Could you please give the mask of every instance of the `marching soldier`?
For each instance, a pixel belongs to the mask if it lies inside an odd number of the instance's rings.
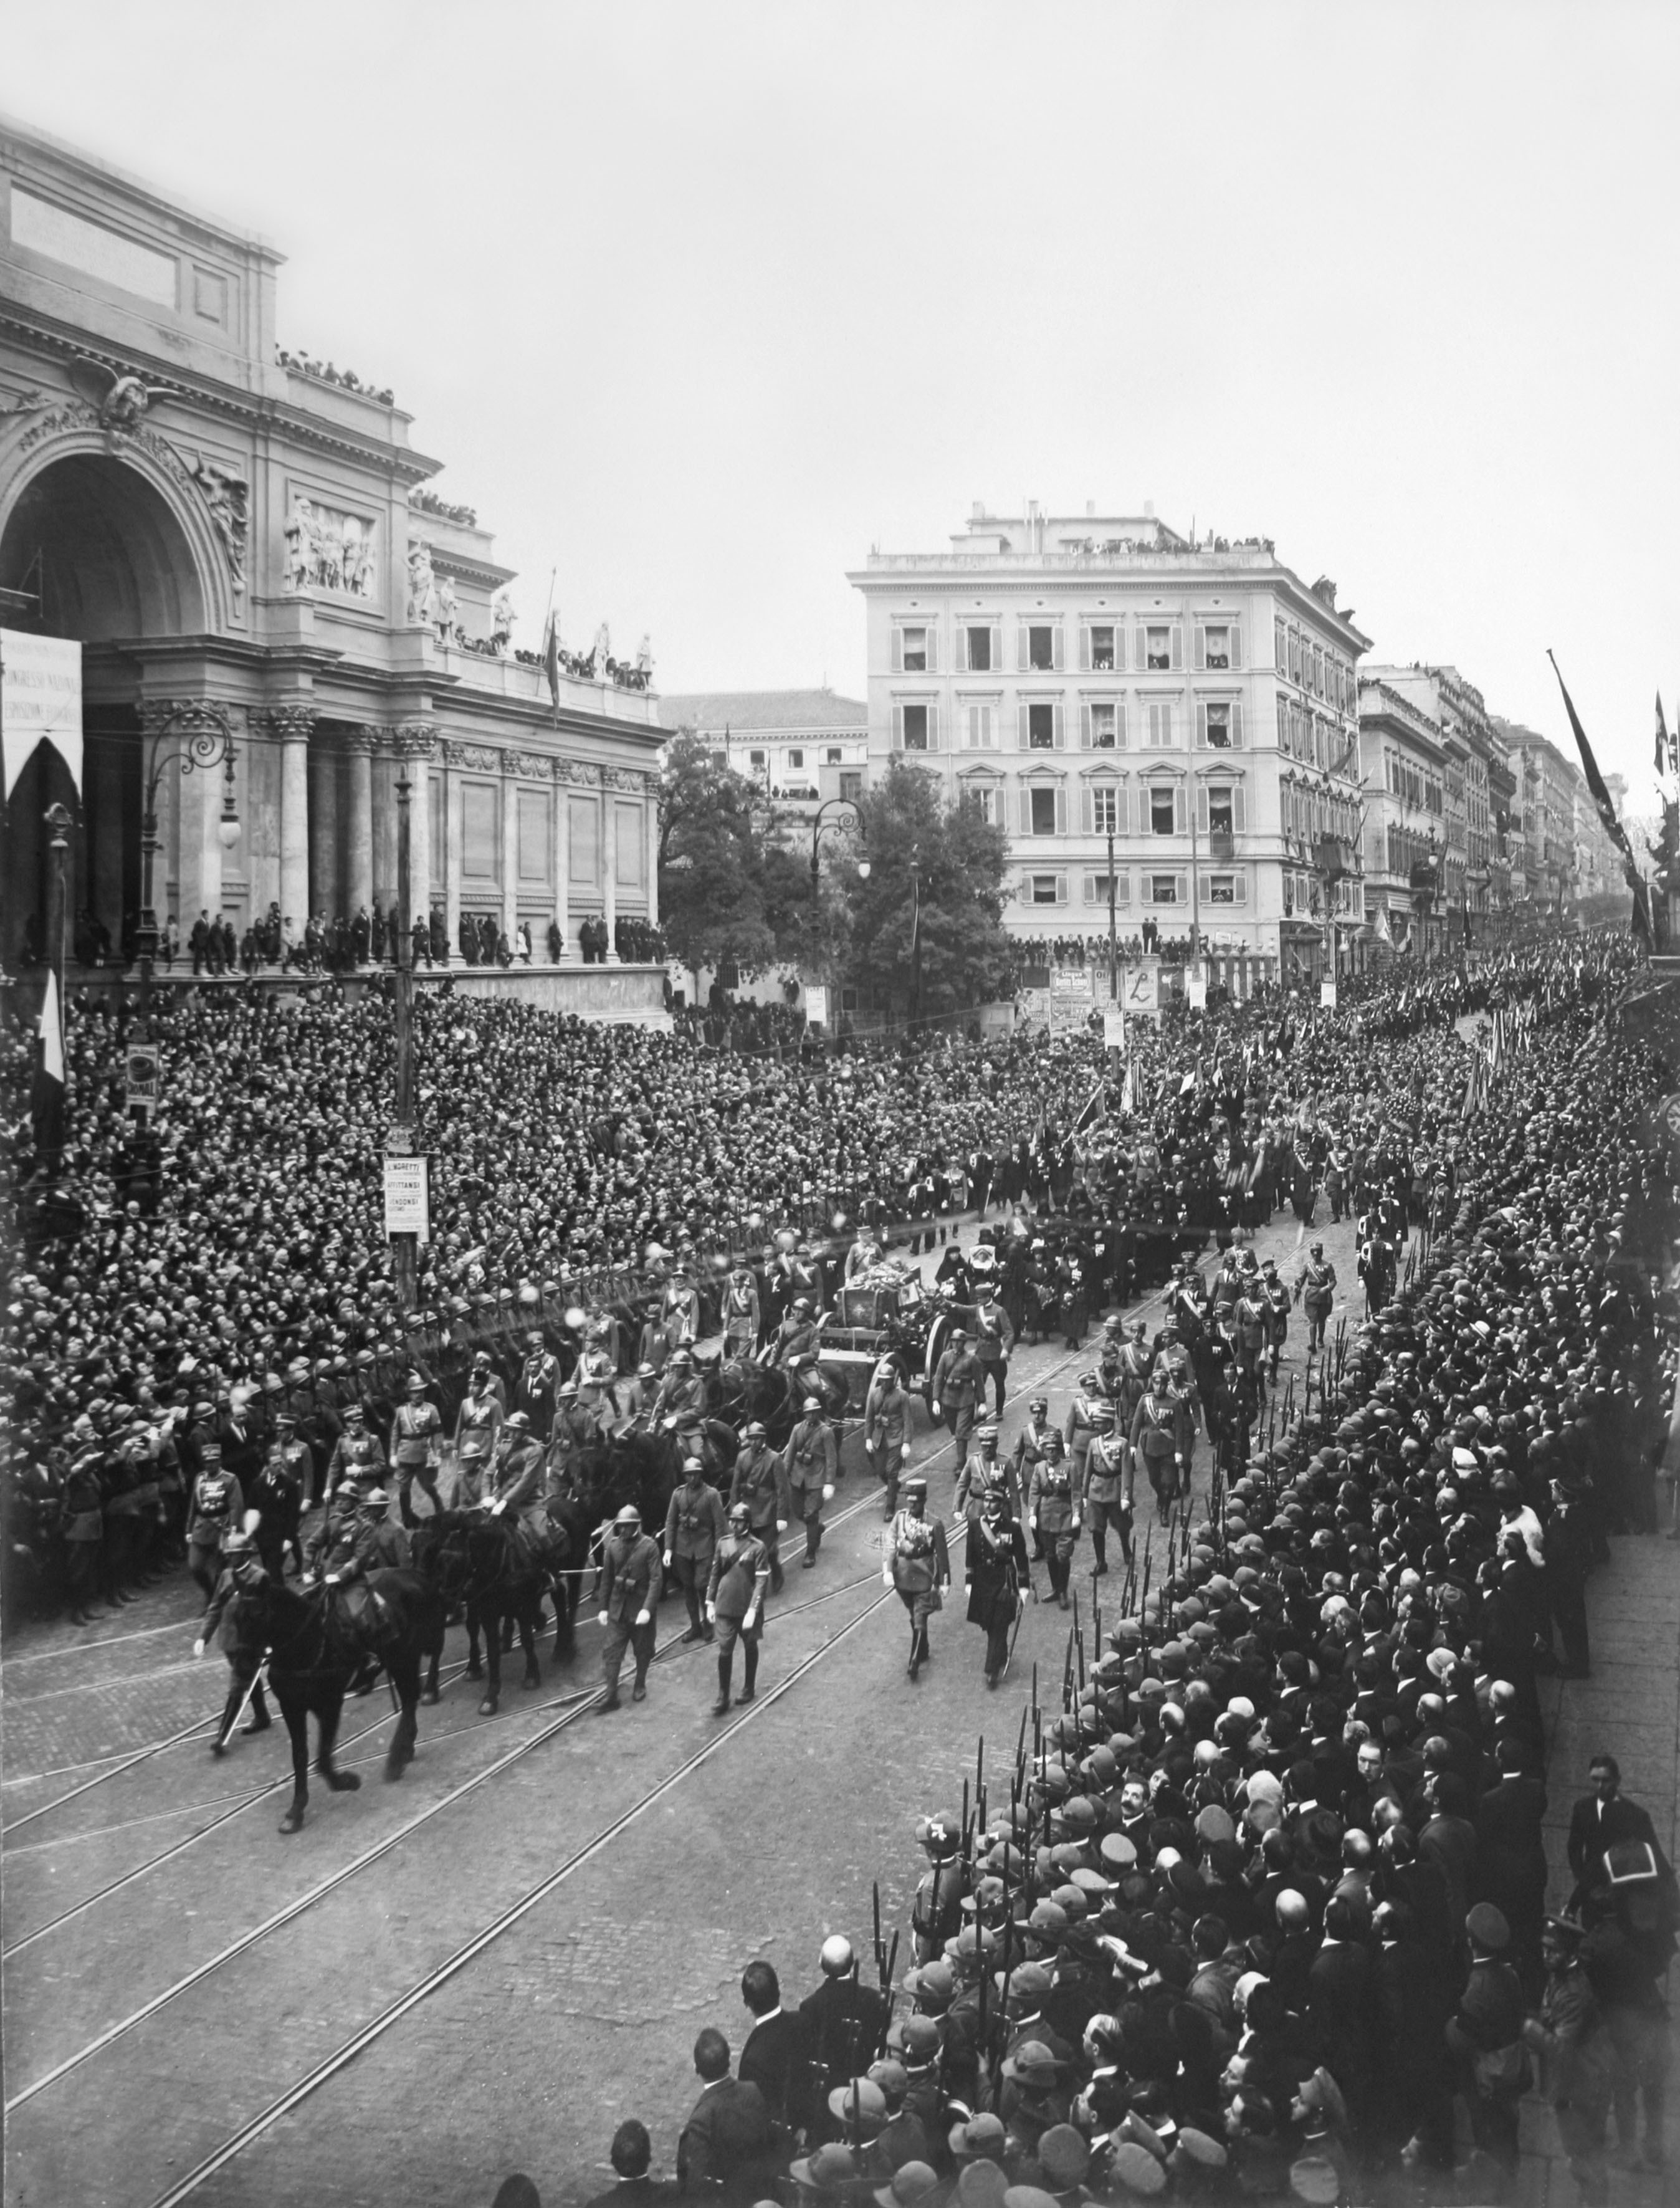
[[[987,1634],[985,1673],[988,1688],[995,1687],[1008,1665],[1012,1630],[1025,1599],[1022,1591],[1029,1582],[1029,1569],[1024,1539],[1019,1523],[1005,1512],[1003,1494],[994,1489],[985,1494],[979,1519],[971,1522],[968,1548],[968,1618]]]
[[[961,1472],[954,1500],[954,1509],[972,1524],[979,1516],[987,1494],[996,1490],[1002,1497],[1006,1513],[1018,1516],[1022,1507],[1021,1493],[1010,1467],[998,1459],[998,1427],[989,1423],[978,1429],[976,1451],[967,1459]]]
[[[1148,1347],[1146,1322],[1139,1317],[1129,1323],[1126,1339],[1120,1347],[1118,1359],[1118,1389],[1116,1397],[1116,1425],[1123,1431],[1129,1431],[1131,1420],[1146,1389],[1153,1360]]]
[[[883,1517],[890,1521],[897,1509],[900,1476],[909,1459],[913,1424],[913,1398],[903,1384],[896,1362],[883,1359],[869,1389],[865,1407],[865,1450],[873,1469],[886,1488]]]
[[[515,1386],[515,1407],[527,1414],[532,1433],[544,1444],[549,1438],[555,1411],[555,1397],[561,1377],[558,1359],[546,1348],[541,1329],[528,1329],[525,1337],[528,1353],[519,1370]]]
[[[815,1395],[805,1398],[802,1418],[792,1432],[782,1457],[795,1512],[804,1521],[806,1547],[801,1567],[808,1569],[814,1565],[823,1532],[821,1515],[823,1503],[832,1498],[838,1476],[837,1452],[833,1434],[823,1415],[821,1401]]]
[[[761,1306],[755,1279],[750,1266],[738,1263],[729,1274],[723,1298],[725,1357],[732,1359],[752,1357],[758,1346],[762,1329]]]
[[[633,1503],[621,1506],[602,1551],[599,1622],[607,1635],[601,1652],[605,1693],[597,1712],[603,1714],[620,1707],[619,1679],[627,1648],[633,1654],[635,1667],[633,1701],[645,1700],[645,1677],[654,1649],[654,1614],[657,1600],[661,1556],[655,1542],[643,1533],[639,1511]]]
[[[747,1507],[751,1531],[767,1552],[771,1592],[781,1592],[785,1582],[779,1552],[780,1539],[792,1515],[791,1495],[783,1457],[770,1448],[764,1423],[754,1419],[745,1426],[732,1477],[729,1500],[731,1514],[739,1505]]]
[[[1268,1334],[1270,1359],[1270,1379],[1275,1387],[1281,1353],[1287,1341],[1291,1299],[1287,1285],[1279,1277],[1275,1260],[1269,1258],[1263,1263],[1261,1288],[1268,1304],[1269,1317]]]
[[[188,1557],[189,1571],[208,1600],[213,1596],[220,1570],[221,1549],[228,1530],[243,1518],[244,1502],[238,1481],[223,1468],[219,1443],[207,1440],[201,1449],[201,1467],[195,1481],[189,1508]]]
[[[895,1588],[910,1618],[911,1635],[908,1676],[915,1681],[921,1662],[931,1659],[927,1621],[942,1604],[941,1591],[951,1578],[945,1531],[942,1520],[926,1516],[927,1482],[923,1476],[913,1473],[904,1480],[903,1506],[894,1516],[884,1540],[883,1584]]]
[[[1029,1485],[1033,1469],[1044,1454],[1044,1442],[1049,1429],[1047,1398],[1041,1395],[1029,1400],[1028,1419],[1016,1441],[1011,1467],[1017,1491],[1024,1492]]]
[[[949,1347],[941,1356],[935,1369],[931,1401],[932,1414],[936,1421],[943,1420],[950,1426],[955,1443],[955,1467],[960,1474],[968,1456],[969,1441],[974,1430],[984,1380],[983,1368],[972,1353],[967,1331],[960,1328],[953,1329]]]
[[[665,1525],[663,1561],[665,1570],[673,1574],[683,1593],[690,1624],[682,1637],[685,1642],[714,1639],[711,1624],[702,1620],[701,1605],[707,1600],[715,1552],[725,1527],[724,1508],[717,1490],[706,1482],[702,1458],[691,1455],[683,1461],[683,1482],[672,1491]]]
[[[1071,1560],[1081,1523],[1081,1498],[1063,1451],[1060,1434],[1052,1430],[1043,1457],[1035,1467],[1028,1498],[1028,1527],[1041,1534],[1052,1590],[1062,1609],[1070,1607],[1069,1584]]]
[[[436,1513],[442,1507],[436,1485],[437,1458],[442,1435],[442,1421],[437,1407],[426,1395],[424,1377],[417,1371],[411,1371],[405,1378],[405,1399],[396,1410],[392,1430],[392,1449],[401,1520],[405,1526],[417,1522],[411,1505],[411,1487],[417,1479]]]
[[[966,1887],[962,1856],[963,1834],[959,1827],[949,1819],[937,1816],[917,1821],[916,1837],[928,1858],[929,1869],[918,1884],[912,1904],[911,1922],[917,1964],[927,1964],[940,1957],[946,1941],[955,1938],[963,1927],[962,1905]]]
[[[1108,1570],[1106,1550],[1107,1531],[1111,1525],[1119,1538],[1125,1561],[1129,1564],[1132,1558],[1133,1485],[1134,1475],[1131,1449],[1125,1437],[1114,1431],[1112,1407],[1104,1404],[1089,1445],[1081,1489],[1090,1525],[1095,1558],[1094,1575],[1105,1575]]]
[[[457,1417],[455,1443],[459,1471],[459,1494],[465,1501],[477,1499],[490,1461],[504,1414],[503,1405],[493,1389],[493,1377],[487,1358],[481,1364],[476,1359],[466,1394]]]
[[[260,1674],[264,1650],[244,1624],[242,1599],[261,1584],[264,1573],[256,1544],[240,1525],[231,1527],[222,1545],[222,1569],[201,1621],[192,1653],[201,1658],[213,1638],[227,1659],[231,1677],[226,1698],[210,1753],[219,1759],[225,1755],[235,1723],[249,1696],[252,1715],[242,1732],[253,1736],[271,1728]]]
[[[1085,1457],[1101,1417],[1102,1424],[1113,1425],[1113,1406],[1097,1372],[1089,1371],[1081,1374],[1064,1423],[1062,1437],[1074,1480],[1083,1485]]]
[[[759,1650],[764,1628],[766,1593],[771,1569],[771,1553],[752,1529],[749,1504],[743,1501],[730,1505],[726,1528],[712,1555],[705,1590],[706,1639],[717,1639],[718,1695],[712,1713],[720,1716],[729,1708],[734,1647],[738,1638],[742,1647],[744,1671],[739,1701],[746,1704],[754,1699]]]
[[[1167,1523],[1181,1485],[1187,1480],[1190,1437],[1188,1405],[1173,1387],[1169,1373],[1162,1366],[1152,1375],[1144,1398],[1139,1405],[1129,1438],[1133,1451],[1140,1459],[1155,1497],[1160,1522]]]
[[[64,1543],[72,1625],[81,1625],[91,1622],[91,1605],[97,1593],[103,1533],[103,1497],[99,1475],[99,1451],[89,1447],[74,1457],[60,1498],[59,1530]]]
[[[345,1407],[343,1431],[329,1460],[326,1483],[327,1497],[329,1505],[340,1484],[359,1485],[384,1474],[386,1468],[385,1452],[377,1437],[368,1429],[363,1406],[357,1401]]]
[[[1272,1317],[1269,1299],[1257,1274],[1245,1281],[1243,1290],[1232,1310],[1239,1370],[1263,1385],[1262,1367],[1269,1339]]]
[[[252,1486],[247,1501],[261,1515],[254,1542],[264,1569],[277,1581],[284,1578],[285,1551],[291,1549],[300,1575],[303,1567],[300,1533],[303,1502],[307,1485],[308,1445],[297,1438],[295,1421],[289,1413],[282,1413],[265,1462]]]
[[[1001,1418],[1005,1408],[1009,1360],[1014,1344],[1014,1329],[991,1283],[981,1285],[975,1311],[975,1357],[981,1368],[980,1405],[983,1410],[985,1383],[989,1380],[994,1390],[994,1416]]]
[[[1298,1305],[1304,1303],[1310,1326],[1309,1354],[1324,1346],[1326,1329],[1333,1305],[1336,1280],[1335,1266],[1325,1257],[1323,1240],[1313,1243],[1295,1287],[1294,1299]]]

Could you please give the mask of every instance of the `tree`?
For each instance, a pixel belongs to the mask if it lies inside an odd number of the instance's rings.
[[[767,796],[759,785],[734,771],[697,738],[682,734],[669,745],[659,793],[658,892],[662,929],[674,953],[693,972],[733,962],[745,973],[769,966],[778,952],[776,932],[765,913],[765,873],[771,845],[771,815]]]
[[[851,971],[861,985],[889,990],[894,1005],[927,1014],[985,1002],[1005,987],[1010,950],[1000,917],[1009,894],[1004,885],[1008,849],[1004,832],[969,804],[947,805],[933,777],[895,758],[885,778],[859,801],[871,870],[867,880],[852,874],[843,879]]]

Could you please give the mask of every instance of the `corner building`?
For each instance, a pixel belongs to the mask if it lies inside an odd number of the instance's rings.
[[[1117,934],[1136,945],[1148,919],[1169,948],[1197,936],[1215,975],[1234,987],[1321,976],[1347,959],[1360,916],[1353,861],[1359,842],[1357,662],[1369,643],[1338,607],[1328,578],[1307,586],[1262,538],[1193,543],[1153,515],[1058,517],[1029,507],[1023,516],[993,517],[977,507],[946,553],[877,553],[849,578],[867,603],[871,777],[898,757],[937,777],[945,791],[1005,827],[1009,839],[1007,928],[1046,951],[1073,937],[1107,942],[1112,833]]]
[[[85,776],[69,856],[71,913],[92,910],[119,945],[141,903],[141,816],[147,765],[215,719],[234,734],[237,835],[222,835],[222,771],[161,773],[154,908],[187,933],[200,909],[225,915],[237,932],[276,902],[296,925],[396,901],[396,782],[405,769],[412,788],[412,907],[441,914],[454,957],[463,915],[490,914],[507,936],[526,923],[538,963],[557,925],[565,963],[578,964],[585,920],[656,915],[655,789],[660,731],[645,666],[608,669],[609,639],[559,674],[557,704],[542,667],[509,629],[508,571],[473,513],[425,488],[441,464],[417,451],[392,393],[276,343],[278,253],[263,240],[169,202],[145,184],[18,125],[0,121],[0,623],[82,643]],[[61,762],[42,749],[23,771],[7,813],[5,957],[46,908],[46,806],[74,795]],[[639,995],[627,972],[608,989],[597,967],[579,1009],[662,1017],[657,971]]]

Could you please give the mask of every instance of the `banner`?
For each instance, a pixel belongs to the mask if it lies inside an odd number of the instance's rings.
[[[1187,973],[1185,982],[1186,1003],[1191,1010],[1206,1010],[1208,987],[1205,973],[1198,969]]]
[[[1124,1050],[1125,1044],[1125,1017],[1123,1010],[1107,1008],[1103,1011],[1103,1042],[1105,1048]]]
[[[1129,1013],[1155,1016],[1159,1012],[1160,962],[1158,958],[1146,958],[1127,964],[1123,969],[1121,981],[1121,998],[1124,1010]]]
[[[1321,982],[1319,993],[1321,1007],[1335,1010],[1337,1003],[1337,983],[1334,981],[1324,981]]]
[[[412,1233],[421,1244],[430,1242],[429,1215],[429,1159],[423,1155],[387,1155],[384,1161],[385,1230],[388,1237]]]
[[[130,1112],[139,1109],[155,1111],[159,1103],[159,1054],[156,1047],[149,1043],[130,1044],[125,1054],[124,1068],[125,1109]]]
[[[79,795],[82,785],[81,646],[78,642],[35,636],[0,627],[0,737],[3,738],[4,793],[8,801],[23,767],[42,741],[51,741],[64,760]]]

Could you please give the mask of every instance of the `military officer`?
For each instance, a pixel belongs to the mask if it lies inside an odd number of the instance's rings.
[[[1324,1346],[1327,1326],[1334,1302],[1336,1278],[1335,1266],[1325,1257],[1323,1243],[1315,1240],[1295,1285],[1294,1299],[1298,1305],[1304,1303],[1310,1326],[1309,1354]]]
[[[979,1516],[987,1494],[996,1490],[1003,1497],[1006,1513],[1018,1516],[1022,1507],[1021,1492],[1011,1467],[998,1456],[999,1431],[996,1425],[988,1422],[979,1428],[975,1437],[976,1449],[963,1464],[954,1498],[954,1509],[972,1524]]]
[[[731,1512],[740,1504],[747,1506],[752,1533],[767,1551],[771,1591],[781,1593],[784,1581],[779,1551],[780,1539],[792,1515],[791,1495],[783,1457],[770,1448],[764,1423],[755,1419],[745,1425],[732,1476],[729,1500]]]
[[[986,1493],[979,1519],[971,1523],[968,1550],[968,1620],[981,1626],[987,1635],[985,1671],[988,1687],[995,1687],[1007,1665],[1012,1631],[1023,1599],[1022,1589],[1029,1583],[1029,1569],[1024,1539],[1019,1523],[1005,1513],[1002,1492],[993,1490]]]
[[[890,1520],[897,1510],[901,1475],[910,1457],[913,1422],[913,1398],[903,1384],[896,1361],[883,1359],[869,1389],[865,1407],[865,1450],[873,1470],[885,1485],[884,1518]]]
[[[984,1369],[972,1353],[968,1330],[959,1328],[953,1330],[949,1346],[936,1364],[930,1407],[935,1421],[943,1420],[949,1425],[955,1442],[955,1469],[960,1473],[966,1461],[984,1384]]]
[[[286,1548],[291,1547],[300,1575],[303,1567],[300,1531],[303,1497],[307,1489],[308,1445],[297,1438],[295,1421],[290,1413],[281,1413],[265,1461],[246,1500],[261,1515],[254,1542],[265,1570],[276,1581],[283,1579]]]
[[[482,1365],[475,1360],[467,1393],[461,1404],[457,1419],[455,1444],[459,1471],[459,1491],[462,1500],[471,1501],[477,1497],[495,1448],[505,1409],[492,1387],[492,1376],[486,1359]]]
[[[1291,1299],[1287,1285],[1279,1277],[1275,1259],[1267,1258],[1263,1264],[1261,1288],[1268,1304],[1269,1320],[1268,1333],[1270,1379],[1275,1386],[1281,1353],[1287,1341]]]
[[[663,1562],[666,1572],[672,1573],[682,1591],[690,1623],[682,1638],[685,1642],[713,1640],[712,1627],[702,1620],[701,1609],[710,1581],[715,1551],[725,1528],[724,1506],[717,1489],[706,1481],[703,1460],[697,1455],[684,1458],[682,1483],[672,1491],[665,1524]]]
[[[238,1524],[229,1528],[222,1545],[222,1569],[201,1623],[192,1653],[201,1658],[213,1638],[227,1659],[231,1675],[226,1699],[210,1752],[217,1759],[225,1755],[235,1723],[249,1695],[251,1714],[243,1733],[255,1736],[272,1725],[260,1677],[263,1650],[260,1640],[242,1616],[242,1599],[261,1585],[264,1571],[255,1540]]]
[[[426,1395],[424,1378],[417,1370],[405,1375],[403,1401],[396,1409],[392,1429],[392,1451],[401,1518],[405,1526],[416,1522],[411,1506],[411,1487],[417,1479],[436,1512],[442,1508],[436,1485],[436,1464],[442,1436],[442,1421],[437,1407]]]
[[[213,1594],[220,1570],[220,1551],[227,1531],[243,1518],[244,1501],[238,1480],[223,1468],[219,1443],[207,1440],[201,1448],[201,1468],[194,1484],[188,1515],[188,1558],[190,1573],[203,1591],[207,1602]]]
[[[705,1591],[706,1638],[717,1641],[718,1695],[712,1713],[722,1715],[729,1707],[734,1647],[738,1638],[742,1647],[744,1671],[739,1701],[750,1703],[754,1698],[759,1650],[764,1628],[765,1602],[771,1567],[769,1551],[753,1531],[749,1505],[744,1500],[731,1504],[725,1529],[711,1557]]]
[[[620,1707],[619,1679],[627,1648],[633,1653],[635,1666],[633,1701],[645,1700],[645,1677],[654,1649],[654,1616],[658,1594],[660,1554],[656,1543],[643,1533],[639,1511],[633,1503],[621,1506],[602,1551],[599,1622],[607,1633],[601,1654],[605,1693],[597,1712],[604,1714]]]
[[[1133,1473],[1132,1451],[1125,1436],[1115,1431],[1112,1407],[1101,1407],[1107,1416],[1101,1419],[1089,1444],[1081,1487],[1095,1552],[1094,1575],[1105,1575],[1108,1569],[1106,1549],[1107,1532],[1111,1526],[1119,1539],[1124,1559],[1130,1564],[1132,1557]]]
[[[1269,1299],[1257,1274],[1247,1278],[1231,1312],[1239,1369],[1258,1383],[1263,1383],[1263,1367],[1269,1340],[1272,1317]]]
[[[1044,1439],[1049,1429],[1049,1399],[1040,1395],[1029,1400],[1027,1421],[1017,1437],[1012,1455],[1011,1468],[1017,1492],[1024,1492],[1030,1483],[1031,1472],[1044,1453]]]
[[[1060,1434],[1053,1429],[1044,1455],[1034,1470],[1027,1503],[1027,1526],[1042,1535],[1051,1587],[1061,1609],[1069,1608],[1069,1584],[1071,1560],[1081,1523],[1082,1497],[1072,1479],[1071,1467],[1064,1454]]]
[[[980,1287],[975,1316],[975,1357],[981,1368],[981,1407],[983,1410],[985,1384],[989,1380],[994,1390],[994,1415],[1000,1418],[1005,1409],[1009,1360],[1015,1341],[1014,1328],[989,1281]]]
[[[347,1482],[358,1485],[383,1475],[386,1470],[385,1451],[376,1435],[369,1430],[363,1405],[354,1401],[345,1407],[343,1431],[328,1462],[326,1486],[329,1503],[339,1485]]]
[[[914,1681],[921,1663],[931,1659],[927,1632],[927,1619],[942,1605],[942,1589],[951,1580],[945,1530],[942,1520],[926,1516],[927,1483],[921,1474],[911,1474],[903,1480],[903,1507],[896,1513],[884,1538],[883,1584],[896,1589],[910,1618],[910,1652],[907,1674]]]
[[[762,1329],[761,1308],[756,1281],[750,1266],[740,1263],[730,1271],[722,1299],[726,1358],[745,1358],[752,1356],[757,1348]]]
[[[1137,1317],[1128,1323],[1125,1340],[1119,1348],[1117,1362],[1116,1425],[1128,1431],[1131,1420],[1146,1389],[1153,1360],[1148,1347],[1146,1321]]]
[[[1170,1375],[1164,1367],[1158,1367],[1137,1409],[1129,1438],[1135,1458],[1139,1459],[1155,1495],[1160,1521],[1167,1523],[1181,1486],[1187,1483],[1190,1440],[1188,1408],[1185,1401],[1173,1386]]]
[[[514,1395],[515,1407],[527,1413],[531,1431],[539,1442],[547,1443],[554,1416],[555,1398],[561,1376],[558,1360],[546,1347],[541,1329],[531,1328],[525,1334],[527,1353],[517,1377]]]
[[[1097,1371],[1088,1371],[1081,1374],[1064,1422],[1062,1435],[1072,1478],[1083,1486],[1085,1457],[1100,1420],[1112,1428],[1113,1407]]]
[[[805,1398],[801,1419],[792,1432],[782,1458],[795,1514],[804,1521],[806,1546],[801,1566],[806,1569],[814,1566],[822,1535],[821,1510],[825,1502],[832,1498],[838,1476],[837,1452],[833,1434],[824,1417],[820,1400],[812,1396]]]
[[[946,1941],[956,1937],[963,1927],[963,1901],[967,1885],[962,1857],[963,1834],[960,1827],[950,1818],[936,1816],[917,1821],[916,1836],[928,1859],[929,1869],[919,1882],[912,1903],[911,1924],[917,1964],[933,1962],[941,1955]]]

